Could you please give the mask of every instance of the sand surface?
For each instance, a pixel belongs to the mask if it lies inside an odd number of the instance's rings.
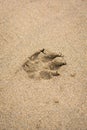
[[[62,130],[87,130],[87,100],[86,96],[87,92],[87,0],[0,0],[0,130]],[[53,52],[57,53],[61,52],[64,56],[67,63],[67,65],[61,68],[59,71],[61,75],[57,77],[53,78],[49,80],[38,80],[30,79],[25,71],[21,67],[28,57],[38,50],[43,48],[47,49]]]

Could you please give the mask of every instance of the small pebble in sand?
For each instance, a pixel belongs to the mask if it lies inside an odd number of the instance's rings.
[[[54,100],[54,103],[58,104],[59,102],[59,100]]]
[[[76,73],[71,73],[70,75],[71,77],[75,77],[76,75]]]

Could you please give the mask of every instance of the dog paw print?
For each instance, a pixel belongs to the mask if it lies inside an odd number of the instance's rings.
[[[64,56],[60,53],[58,54],[50,52],[44,49],[41,50],[36,52],[32,55],[29,57],[28,58],[28,59],[22,66],[25,72],[28,74],[29,78],[36,79],[50,79],[56,76],[57,76],[61,75],[58,73],[58,69],[62,66],[67,64],[66,63],[64,59]]]

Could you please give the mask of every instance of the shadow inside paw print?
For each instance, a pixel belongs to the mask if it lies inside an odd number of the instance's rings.
[[[64,56],[60,53],[58,54],[50,52],[44,49],[41,50],[36,52],[32,55],[29,57],[28,56],[28,60],[22,65],[23,68],[27,73],[29,77],[29,78],[36,79],[50,79],[54,77],[55,76],[59,76],[60,74],[59,75],[58,70],[61,66],[66,65],[66,63],[64,59]]]

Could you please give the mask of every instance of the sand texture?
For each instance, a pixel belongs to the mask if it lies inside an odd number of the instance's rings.
[[[0,130],[87,130],[87,0],[0,0]]]

